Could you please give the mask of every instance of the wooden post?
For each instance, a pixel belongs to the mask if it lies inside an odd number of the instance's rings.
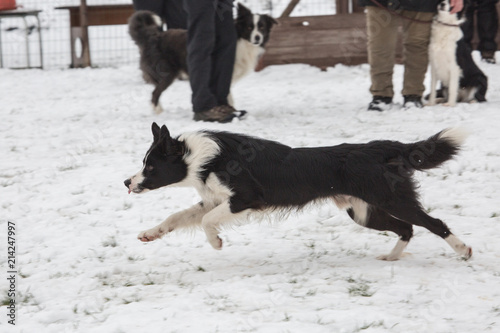
[[[348,14],[349,12],[349,0],[336,0],[336,14]]]
[[[80,5],[80,32],[79,37],[81,41],[82,49],[81,59],[78,63],[78,67],[87,67],[91,66],[90,49],[89,45],[88,28],[88,20],[87,5],[86,0],[81,0]]]
[[[280,17],[281,18],[289,17],[292,12],[300,1],[301,0],[291,0],[289,4],[287,6],[283,12]]]

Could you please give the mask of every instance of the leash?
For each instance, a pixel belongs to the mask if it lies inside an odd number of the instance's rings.
[[[457,24],[451,24],[439,21],[440,20],[423,20],[411,18],[401,14],[394,10],[392,10],[382,5],[379,1],[375,0],[369,0],[373,3],[378,7],[390,13],[403,19],[422,24],[429,24],[435,21],[440,24],[447,26],[455,27],[459,27],[461,25]]]

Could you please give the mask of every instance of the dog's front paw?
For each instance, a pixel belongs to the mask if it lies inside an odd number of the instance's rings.
[[[223,245],[223,242],[221,238],[217,235],[214,237],[207,238],[211,246],[216,250],[221,250]]]
[[[449,107],[453,107],[456,106],[456,103],[450,102],[445,102],[447,103],[443,103],[443,106]]]
[[[399,260],[399,256],[395,256],[390,254],[386,255],[381,255],[376,257],[377,260],[388,261],[395,261]]]
[[[471,258],[473,253],[472,248],[470,246],[466,246],[466,249],[464,254],[463,255],[464,260],[467,260]]]
[[[142,232],[136,237],[143,242],[150,242],[162,237],[164,233],[161,232],[160,229],[156,228],[154,228]]]
[[[376,257],[377,260],[390,261],[396,261],[402,258],[409,256],[412,254],[405,252],[402,253],[398,255],[398,254],[391,253],[386,255],[381,255]]]

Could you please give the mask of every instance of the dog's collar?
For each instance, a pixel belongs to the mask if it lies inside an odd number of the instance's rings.
[[[434,21],[439,24],[452,27],[460,27],[461,25],[461,23],[457,24],[452,24],[444,22],[443,22],[437,19],[434,20]]]

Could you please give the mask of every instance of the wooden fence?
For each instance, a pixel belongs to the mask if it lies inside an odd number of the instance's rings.
[[[296,63],[304,63],[324,68],[338,64],[355,65],[367,62],[367,44],[366,21],[363,7],[357,6],[357,0],[336,0],[336,15],[296,17],[289,17],[300,0],[291,0],[279,19],[280,25],[274,28],[264,56],[261,60],[258,69],[270,65]],[[80,0],[81,4],[77,6],[59,7],[59,9],[70,10],[70,23],[72,62],[72,67],[85,67],[91,65],[87,27],[97,25],[126,24],[129,16],[133,13],[132,5],[87,6],[86,0]],[[396,52],[396,61],[401,62],[402,58],[401,33]],[[77,40],[81,40],[82,48],[81,54],[77,54],[74,46]],[[474,37],[473,46],[477,45],[477,36]],[[500,45],[500,32],[496,38]]]

